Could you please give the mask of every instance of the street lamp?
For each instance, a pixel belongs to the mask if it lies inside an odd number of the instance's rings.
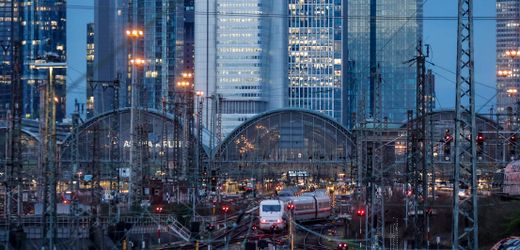
[[[126,33],[127,37],[132,38],[139,38],[144,36],[144,32],[141,30],[135,29],[131,29],[133,30],[126,30]]]
[[[35,69],[44,69],[48,70],[49,79],[47,84],[40,89],[40,103],[45,104],[40,106],[40,116],[43,116],[43,122],[40,122],[40,134],[42,137],[42,143],[44,146],[40,152],[40,156],[44,165],[40,168],[44,170],[44,185],[45,187],[43,197],[43,209],[50,209],[49,214],[50,214],[49,223],[45,222],[44,224],[43,237],[49,239],[49,248],[54,249],[54,242],[56,235],[56,187],[57,183],[56,176],[56,106],[58,99],[55,95],[55,91],[53,79],[53,73],[54,69],[62,69],[67,67],[66,63],[54,62],[48,62],[41,60],[37,60],[31,67]],[[47,205],[47,192],[49,196],[49,202]],[[47,232],[47,224],[50,230],[51,231]],[[42,212],[43,216],[48,212]]]
[[[145,36],[143,30],[133,28],[126,31],[127,38],[132,41],[132,51],[131,58],[128,63],[132,66],[131,73],[131,91],[130,122],[130,132],[131,142],[129,162],[130,164],[130,170],[128,200],[128,208],[131,209],[133,200],[137,194],[134,193],[136,188],[136,183],[133,183],[140,179],[136,172],[140,170],[141,166],[134,166],[135,143],[136,125],[135,116],[136,118],[135,110],[137,106],[138,97],[137,96],[137,68],[144,66],[145,60],[141,58],[136,57],[137,42]],[[141,193],[142,189],[137,192]]]

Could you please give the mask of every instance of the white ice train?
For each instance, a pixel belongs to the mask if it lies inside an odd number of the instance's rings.
[[[259,207],[259,218],[260,222],[259,227],[262,230],[283,230],[286,224],[285,218],[285,214],[286,208],[284,202],[280,200],[261,200]]]
[[[296,221],[300,221],[321,220],[329,218],[331,214],[331,204],[330,197],[325,192],[317,191],[315,192],[305,193],[300,196],[296,196],[280,200],[262,200],[259,207],[259,217],[260,223],[259,228],[263,230],[283,230],[286,226],[286,222],[290,212],[287,208],[288,204],[294,204],[293,216]]]
[[[331,204],[330,197],[324,192],[315,191],[315,192],[302,194],[301,196],[293,197],[290,202],[294,205],[294,209],[293,214],[295,220],[299,221],[316,220],[320,220],[329,218],[331,214]]]

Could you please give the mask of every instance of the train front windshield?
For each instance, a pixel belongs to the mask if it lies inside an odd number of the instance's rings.
[[[262,211],[265,212],[277,212],[281,211],[281,205],[262,205]]]

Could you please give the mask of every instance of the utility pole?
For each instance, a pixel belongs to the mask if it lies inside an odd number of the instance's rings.
[[[455,142],[454,173],[453,193],[452,240],[453,249],[478,249],[478,217],[477,194],[476,142],[475,97],[474,70],[473,37],[473,0],[458,0],[458,21],[457,42],[456,97],[455,105],[456,119],[455,133],[454,138]],[[470,188],[470,198],[460,200],[458,194],[461,184]]]
[[[138,68],[144,66],[145,62],[143,58],[139,58],[137,54],[137,44],[144,36],[143,30],[136,29],[137,23],[137,14],[134,10],[133,17],[134,23],[134,29],[130,29],[126,31],[127,36],[132,42],[131,58],[128,63],[131,68],[131,94],[130,117],[130,134],[131,140],[129,161],[130,175],[129,179],[128,208],[130,211],[134,205],[140,205],[142,198],[142,184],[141,167],[139,164],[135,164],[135,158],[137,142],[136,137],[137,133],[136,129],[140,121],[136,121],[136,116],[139,116],[138,108],[140,107],[138,92],[140,92],[140,85],[138,79]],[[137,8],[137,2],[133,2],[135,11]]]
[[[194,159],[195,163],[195,169],[194,173],[195,177],[194,179],[195,191],[198,195],[199,191],[199,187],[200,171],[202,163],[201,153],[202,145],[202,116],[204,99],[202,91],[197,91],[196,96],[198,97],[198,101],[196,117],[196,140],[195,155]],[[192,218],[196,217],[195,203],[193,204],[194,210],[193,208]]]
[[[110,175],[110,186],[109,190],[113,191],[113,178],[112,171],[117,171],[117,199],[118,203],[119,203],[120,185],[120,156],[119,148],[120,128],[120,121],[121,117],[118,112],[115,118],[111,119],[111,124],[109,132],[109,137],[111,142],[109,150],[109,160],[111,164]],[[92,92],[94,92],[98,87],[102,87],[102,101],[104,98],[104,94],[107,89],[113,89],[113,94],[112,107],[113,111],[119,111],[119,102],[120,74],[118,74],[115,80],[91,80],[87,82]],[[109,214],[112,212],[111,201],[109,204]],[[119,204],[116,205],[116,209],[119,209]]]
[[[419,39],[417,49],[417,56],[407,62],[411,63],[415,62],[417,75],[416,80],[416,119],[412,123],[412,148],[410,152],[411,158],[408,167],[407,176],[411,177],[411,186],[412,210],[414,215],[413,220],[413,231],[415,236],[414,243],[414,248],[428,248],[427,239],[427,218],[426,209],[428,206],[428,178],[430,146],[430,141],[427,136],[429,129],[427,121],[428,115],[428,104],[427,97],[426,74],[426,59],[429,55],[429,49],[428,44],[426,55],[423,51],[423,44]]]
[[[42,168],[44,177],[43,214],[43,228],[42,232],[45,239],[47,239],[45,244],[48,249],[54,249],[56,236],[56,188],[57,183],[56,152],[56,104],[57,98],[55,95],[55,89],[53,81],[53,75],[54,69],[61,69],[66,68],[66,63],[55,62],[37,61],[34,65],[34,69],[47,69],[49,77],[48,81],[40,86],[40,133],[42,140],[40,149]]]
[[[407,110],[407,139],[406,150],[407,148],[406,157],[407,161],[405,167],[406,167],[405,172],[405,200],[404,198],[405,204],[405,214],[404,219],[405,223],[405,227],[408,228],[409,224],[409,215],[410,207],[411,203],[410,198],[412,194],[412,188],[411,184],[412,174],[412,170],[415,169],[414,148],[415,144],[415,138],[413,120],[413,110]]]
[[[371,69],[371,77],[374,84],[373,115],[374,135],[377,139],[371,143],[371,155],[367,156],[371,159],[371,163],[366,164],[372,169],[367,171],[368,178],[370,186],[370,191],[367,196],[367,203],[371,206],[368,210],[370,221],[370,236],[369,243],[372,248],[385,249],[384,238],[385,240],[384,195],[385,194],[384,185],[383,156],[383,150],[384,146],[382,142],[383,129],[382,114],[381,79],[378,67]]]
[[[72,186],[72,191],[71,212],[73,217],[74,223],[72,233],[72,239],[76,239],[79,233],[78,202],[77,194],[79,190],[79,184],[80,180],[77,176],[79,165],[79,153],[78,149],[79,137],[79,124],[80,120],[79,111],[79,105],[76,100],[74,113],[72,115],[72,135],[73,137],[71,141],[71,156],[72,168],[70,176],[70,183]]]
[[[14,209],[16,212],[17,224],[20,225],[20,218],[22,211],[22,206],[21,189],[23,169],[22,162],[22,140],[21,136],[22,130],[22,118],[23,100],[22,93],[23,89],[20,76],[21,72],[20,30],[19,15],[15,8],[19,8],[18,1],[12,0],[5,3],[0,7],[0,11],[3,17],[11,19],[10,29],[4,29],[6,32],[2,34],[4,39],[10,36],[10,40],[1,41],[1,45],[3,56],[6,61],[11,60],[12,64],[10,69],[11,87],[11,91],[9,111],[7,116],[8,140],[6,145],[8,150],[6,156],[5,162],[6,166],[4,179],[5,191],[5,204],[4,211],[6,216],[7,230],[7,238],[9,238],[12,215]],[[12,204],[16,204],[16,209],[14,207]],[[16,193],[15,197],[12,193]]]

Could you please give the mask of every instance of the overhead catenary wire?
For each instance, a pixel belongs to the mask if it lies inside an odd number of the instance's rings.
[[[292,18],[292,16],[286,15],[277,14],[269,13],[261,13],[239,12],[226,12],[216,11],[212,12],[194,11],[194,14],[200,16],[204,16],[208,15],[213,16],[225,16],[248,17],[258,17],[281,18]],[[418,16],[414,17],[408,16],[398,16],[383,15],[375,17],[378,20],[384,21],[393,20],[401,20],[405,21],[414,20],[439,21],[457,21],[458,16]],[[361,20],[365,20],[370,19],[370,15],[360,15],[338,16],[314,15],[298,15],[298,18],[322,18],[326,19]],[[485,16],[474,16],[474,21],[494,21],[498,20],[513,21],[518,19],[515,17],[507,17]],[[66,8],[73,9],[78,9],[91,10],[95,7],[87,5],[70,4]],[[177,11],[178,15],[184,13],[184,11]]]

